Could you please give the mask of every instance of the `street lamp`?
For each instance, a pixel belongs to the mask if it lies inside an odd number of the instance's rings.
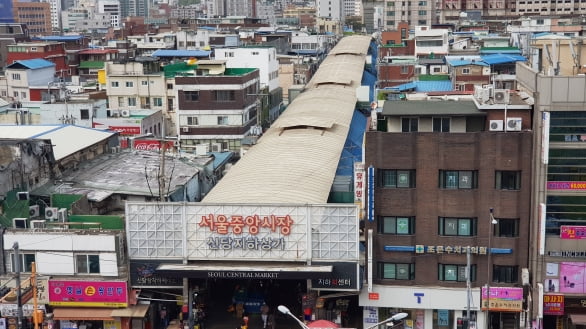
[[[408,315],[407,313],[401,312],[402,313],[398,313],[382,321],[371,326],[366,328],[367,329],[372,329],[376,328],[381,325],[390,322],[390,323],[391,326],[395,325],[392,322],[401,320],[407,317]]]
[[[490,300],[491,296],[490,289],[490,285],[492,278],[492,271],[491,258],[492,250],[491,243],[493,232],[493,225],[498,224],[497,220],[493,217],[493,208],[490,208],[489,213],[490,224],[489,227],[488,245],[487,256],[487,281],[486,288],[487,294],[486,317],[486,329],[489,329],[490,325]]]
[[[305,323],[300,320],[294,315],[293,315],[287,307],[283,305],[279,305],[277,308],[281,313],[289,315],[297,321],[302,328],[306,329],[310,329]]]

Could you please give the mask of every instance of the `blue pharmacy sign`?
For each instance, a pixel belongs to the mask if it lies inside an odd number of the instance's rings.
[[[374,222],[374,191],[375,185],[374,176],[374,168],[372,165],[368,167],[368,209],[367,213],[368,221],[372,222],[373,220]]]

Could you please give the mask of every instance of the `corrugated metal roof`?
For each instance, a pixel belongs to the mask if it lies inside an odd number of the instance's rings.
[[[209,57],[211,53],[211,51],[198,50],[175,50],[163,49],[159,49],[154,52],[151,56],[154,57],[196,57],[200,58],[205,57]]]
[[[0,125],[0,138],[13,139],[49,139],[53,145],[54,156],[56,160],[62,159],[72,154],[89,146],[109,138],[116,133],[113,132],[70,125]]]
[[[416,92],[421,92],[444,91],[452,91],[453,89],[452,82],[449,80],[432,80],[430,81],[416,81],[396,86],[384,88],[386,90],[404,91],[409,90],[413,90]]]
[[[29,69],[37,69],[54,66],[56,65],[54,63],[44,59],[38,58],[39,59],[18,60],[7,66],[7,68],[17,68],[20,66],[25,67]]]
[[[371,38],[364,36],[350,36],[342,39],[332,51],[336,54],[341,53],[335,48],[340,47],[345,55],[328,55],[304,91],[289,105],[287,109],[246,154],[236,163],[203,200],[203,202],[239,203],[256,202],[282,204],[327,203],[328,197],[349,131],[357,102],[356,89],[360,84],[364,68],[365,58]],[[318,85],[313,80],[322,81],[330,74],[341,77],[343,81],[352,81],[349,86],[334,84]]]

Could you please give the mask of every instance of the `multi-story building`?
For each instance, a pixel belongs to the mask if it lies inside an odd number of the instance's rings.
[[[183,148],[189,150],[195,150],[198,144],[204,144],[210,146],[210,151],[219,151],[228,150],[240,153],[243,138],[251,133],[251,129],[254,125],[258,125],[258,99],[260,92],[260,83],[259,70],[255,68],[226,68],[226,61],[218,60],[200,60],[195,71],[195,76],[175,77],[175,84],[176,96],[178,107],[177,115],[178,129],[178,135]]]
[[[215,60],[226,60],[226,68],[241,68],[246,67],[259,69],[260,85],[261,89],[259,95],[251,95],[258,97],[261,104],[259,121],[260,126],[267,128],[279,115],[283,99],[282,90],[279,85],[279,64],[276,49],[272,47],[245,47],[243,48],[221,48],[215,49]]]
[[[23,2],[15,1],[13,4],[13,15],[15,23],[19,23],[26,24],[29,32],[31,36],[37,36],[52,35],[52,25],[51,4],[44,2]]]
[[[98,13],[110,14],[110,26],[117,28],[121,25],[121,6],[119,0],[100,0],[97,4]]]
[[[49,82],[54,81],[55,69],[55,64],[45,59],[30,59],[28,60],[24,60],[16,61],[6,67],[6,90],[2,90],[2,94],[6,93],[8,100],[19,102],[28,102],[37,97],[31,95],[31,86],[47,86]]]
[[[18,60],[37,59],[45,59],[55,64],[56,75],[61,78],[69,77],[72,73],[68,65],[67,54],[64,42],[25,42],[17,44],[8,45],[8,52],[6,61],[8,65]]]
[[[400,22],[407,22],[410,28],[413,29],[417,26],[430,25],[438,23],[436,13],[435,11],[436,7],[435,1],[431,0],[417,1],[387,0],[384,0],[383,10],[382,25],[379,27],[381,31],[388,30],[393,30],[397,29]]]
[[[529,228],[533,220],[530,209],[533,137],[530,106],[519,96],[515,94],[509,105],[497,102],[481,105],[468,100],[408,101],[385,102],[378,130],[366,132],[364,164],[368,164],[364,226],[366,243],[370,246],[366,258],[366,283],[360,297],[360,305],[365,306],[365,318],[384,319],[396,312],[407,312],[414,325],[429,328],[455,328],[459,320],[468,316],[475,328],[517,328],[525,315],[523,286],[528,264]],[[503,129],[503,121],[515,123],[508,129]]]
[[[415,54],[420,57],[439,56],[443,56],[449,53],[449,29],[434,29],[429,26],[417,26],[415,29],[414,39],[415,37]]]
[[[327,18],[333,20],[344,22],[345,19],[343,1],[341,0],[336,0],[332,1],[328,0],[317,0],[316,3],[317,13],[317,17]]]
[[[582,38],[559,40],[558,36],[539,40],[532,44],[531,51],[537,54],[526,63],[517,63],[516,72],[518,88],[534,98],[535,151],[532,159],[535,170],[532,183],[532,216],[535,221],[531,231],[530,261],[532,276],[532,320],[542,328],[558,326],[565,329],[586,324],[586,315],[583,302],[586,298],[586,265],[583,245],[584,229],[586,224],[584,207],[585,201],[583,168],[585,147],[582,122],[586,116],[586,105],[583,64],[586,60]]]
[[[136,52],[137,56],[149,56],[155,51],[159,49],[175,49],[176,37],[174,34],[168,33],[162,33],[158,34],[153,34],[135,35],[127,36],[127,40],[133,44],[136,48]]]

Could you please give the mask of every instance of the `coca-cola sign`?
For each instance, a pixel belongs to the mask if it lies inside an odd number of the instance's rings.
[[[161,150],[161,145],[162,145],[161,141],[157,140],[138,140],[134,141],[134,149],[141,150],[151,151],[155,151],[157,152]],[[169,141],[165,142],[166,149],[172,149],[173,147],[173,142]]]

